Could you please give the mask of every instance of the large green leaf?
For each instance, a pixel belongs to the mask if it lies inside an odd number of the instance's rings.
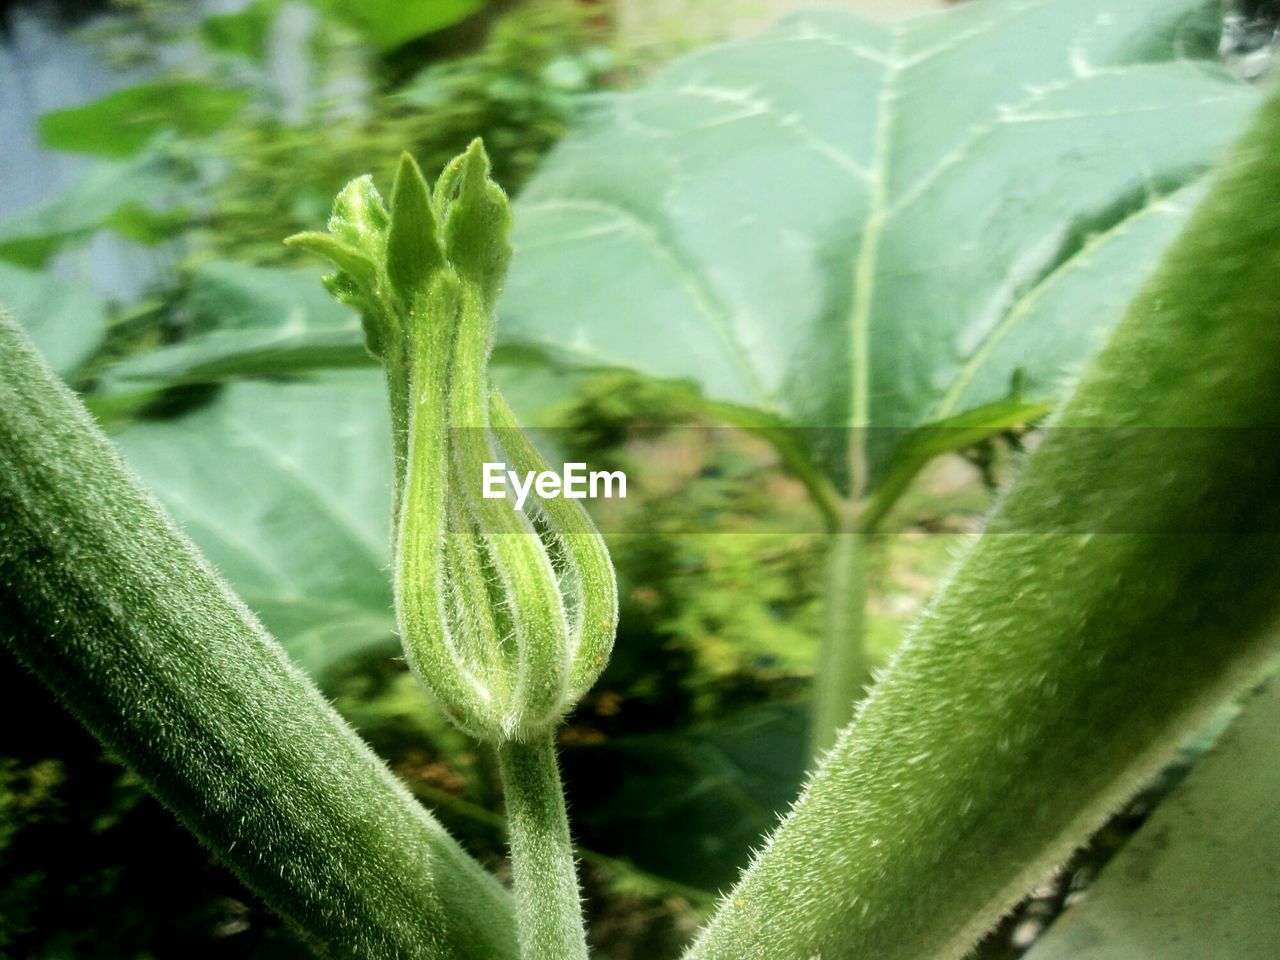
[[[1052,397],[1114,321],[1183,219],[1194,185],[1257,101],[1253,92],[1212,64],[1219,4],[1195,0],[986,0],[934,15],[887,25],[842,14],[802,15],[759,37],[708,49],[673,63],[638,90],[602,102],[578,131],[559,146],[520,198],[513,241],[518,251],[501,309],[505,339],[542,348],[571,363],[621,366],[698,384],[708,398],[767,412],[786,423],[842,429],[813,432],[815,456],[838,477],[881,475],[902,432],[1011,397],[1015,378],[1028,402]]]
[[[45,114],[39,119],[38,128],[42,142],[52,149],[122,158],[136,155],[159,133],[170,130],[197,136],[208,134],[222,127],[247,103],[248,95],[244,91],[191,81],[162,81],[121,89],[90,103]]]
[[[401,0],[361,0],[357,3],[349,0],[312,0],[313,5],[346,21],[359,30],[369,41],[382,50],[389,50],[425,35],[447,27],[478,11],[486,5],[486,0],[434,0],[406,3]]]
[[[0,302],[26,331],[52,368],[65,376],[87,358],[101,342],[106,328],[106,319],[102,303],[93,293],[80,285],[42,272],[29,270],[0,262]]]
[[[1192,206],[1202,174],[1256,98],[1211,62],[1218,6],[1201,0],[1138,3],[993,0],[889,27],[840,14],[797,18],[768,35],[703,51],[674,64],[641,89],[604,101],[549,162],[518,203],[514,268],[502,304],[501,342],[576,367],[622,366],[694,384],[725,413],[758,425],[814,427],[788,440],[838,480],[858,476],[897,489],[910,479],[924,449],[945,448],[1004,425],[1009,411],[1043,411],[1101,340]],[[209,334],[132,364],[122,374],[161,382],[226,379],[364,362],[354,328],[279,321],[274,329]]]
[[[924,447],[915,429],[929,424],[928,448],[944,448],[1001,425],[1008,410],[1044,410],[1097,345],[1193,205],[1201,175],[1255,101],[1254,93],[1212,64],[1219,8],[1206,0],[1137,3],[993,0],[889,26],[845,15],[802,16],[761,37],[705,50],[672,65],[639,90],[604,100],[553,157],[517,203],[515,264],[501,308],[500,341],[578,367],[620,366],[695,384],[729,416],[748,408],[751,423],[813,427],[794,438],[838,480],[857,468],[877,484],[894,455],[891,487],[909,480]],[[231,336],[212,334],[132,364],[126,374],[161,382],[223,379],[365,362],[355,329],[276,322],[281,329]]]
[[[380,377],[372,372],[332,375],[321,382],[288,384],[251,382],[225,387],[213,403],[178,418],[135,422],[115,437],[131,466],[289,652],[308,671],[318,677],[335,661],[394,637],[394,621],[387,563],[391,467],[385,389]]]

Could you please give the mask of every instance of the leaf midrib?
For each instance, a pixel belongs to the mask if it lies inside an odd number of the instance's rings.
[[[904,67],[900,54],[903,30],[896,24],[890,28],[889,55],[877,101],[875,144],[872,159],[868,212],[862,231],[854,278],[854,301],[850,317],[851,341],[851,393],[849,462],[850,496],[856,503],[866,491],[868,470],[865,432],[869,425],[870,323],[880,239],[885,222],[889,146],[893,122],[892,100],[895,96],[895,85]]]
[[[875,144],[870,172],[871,189],[854,274],[854,300],[849,318],[851,351],[850,426],[851,433],[848,458],[851,500],[857,503],[867,492],[869,468],[867,446],[867,433],[870,423],[870,335],[881,234],[898,204],[887,208],[890,149],[894,117],[892,104],[897,95],[896,86],[906,71],[991,30],[1008,25],[1009,19],[995,17],[909,57],[903,54],[902,45],[910,19],[889,25],[888,55],[884,63],[884,76],[877,100]],[[1009,13],[1019,16],[1043,7],[1046,0],[1031,0],[1020,6],[1012,4]],[[945,167],[950,150],[940,163],[927,172],[920,182],[927,183],[936,172]],[[991,124],[980,124],[979,129],[986,129]]]

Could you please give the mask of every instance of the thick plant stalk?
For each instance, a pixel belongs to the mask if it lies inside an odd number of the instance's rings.
[[[586,960],[587,954],[576,869],[565,804],[552,735],[544,734],[527,742],[508,741],[498,746],[508,821],[522,960]]]
[[[0,635],[78,718],[145,780],[150,788],[208,848],[308,937],[322,954],[334,957],[491,960],[516,956],[512,901],[411,796],[335,712],[138,484],[78,401],[55,378],[11,320],[0,315]]]
[[[768,843],[687,955],[690,960],[853,960],[954,960],[1052,866],[1062,860],[1160,765],[1184,736],[1271,651],[1280,601],[1280,330],[1276,305],[1280,300],[1280,95],[1272,95],[1211,191],[1084,379],[980,539]]]
[[[818,491],[812,495],[827,517],[830,528],[826,579],[822,596],[824,623],[814,677],[809,743],[810,757],[817,761],[834,743],[840,730],[850,722],[873,677],[866,647],[867,549],[882,520],[921,469],[938,456],[990,438],[1010,428],[1036,420],[1050,411],[1046,404],[1006,401],[972,411],[917,432],[872,495],[859,504],[834,498],[822,502]]]
[[[824,627],[814,681],[814,701],[811,713],[810,756],[817,757],[831,747],[840,728],[847,723],[864,687],[869,681],[865,647],[866,561],[867,535],[843,527],[830,535],[823,599]]]

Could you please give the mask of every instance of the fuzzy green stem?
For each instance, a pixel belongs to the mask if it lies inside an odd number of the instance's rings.
[[[20,330],[0,310],[0,637],[81,722],[141,777],[151,791],[219,858],[326,956],[378,960],[493,960],[516,956],[512,901],[421,806],[341,718],[138,483],[74,395],[59,383]]]
[[[580,896],[566,810],[552,733],[543,734],[527,741],[508,741],[497,747],[504,786],[517,910],[517,921],[522,960],[586,960],[587,954]]]
[[[1280,617],[1280,462],[1274,454],[1280,421],[1280,207],[1273,201],[1280,172],[1280,93],[1277,88],[1204,201],[1056,419],[1000,507],[804,791],[685,958],[689,960],[957,960],[1037,881],[1102,824],[1273,651]]]
[[[848,723],[869,679],[865,650],[866,552],[869,536],[858,531],[855,522],[843,522],[830,537],[823,599],[824,626],[814,683],[810,741],[810,754],[816,758],[832,746],[838,731]]]

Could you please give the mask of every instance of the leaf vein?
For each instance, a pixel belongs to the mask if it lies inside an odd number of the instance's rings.
[[[1152,215],[1182,211],[1174,199],[1201,182],[1203,174],[1167,196],[1155,199],[1122,219],[1113,226],[1091,238],[1074,254],[1055,267],[1038,283],[1024,293],[1012,304],[1002,320],[991,329],[963,367],[947,393],[939,402],[930,420],[941,420],[951,415],[963,394],[998,346],[1052,288],[1079,269],[1083,269],[1096,251],[1125,234],[1140,222]]]
[[[228,424],[240,432],[249,445],[263,455],[268,463],[311,497],[340,527],[344,529],[352,540],[367,556],[378,570],[386,566],[387,560],[382,547],[370,534],[360,528],[350,513],[339,500],[313,481],[294,461],[281,455],[275,447],[243,421],[236,418],[228,417]]]
[[[698,312],[706,318],[727,350],[731,361],[757,403],[768,405],[769,399],[743,347],[735,341],[727,319],[721,309],[715,305],[702,279],[682,262],[677,252],[662,236],[658,228],[634,212],[618,204],[598,199],[577,197],[559,197],[526,204],[522,209],[565,210],[591,211],[615,217],[621,222],[629,225],[635,234],[649,243],[675,275]]]
[[[686,83],[673,91],[680,95],[701,97],[720,103],[728,103],[743,107],[746,111],[721,119],[717,123],[734,122],[756,116],[765,116],[773,120],[778,127],[793,135],[801,144],[829,160],[860,181],[870,180],[870,172],[831,142],[819,136],[795,114],[783,114],[772,101],[757,96],[750,91],[743,91],[697,83]]]

